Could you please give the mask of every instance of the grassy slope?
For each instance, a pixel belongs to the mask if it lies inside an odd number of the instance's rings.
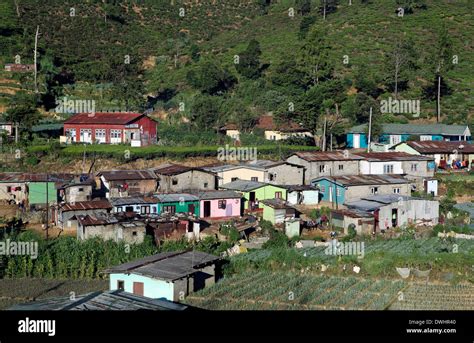
[[[357,67],[365,65],[375,72],[380,71],[384,53],[393,39],[402,32],[412,37],[425,62],[433,45],[436,30],[441,20],[445,22],[453,38],[454,44],[454,52],[459,55],[459,63],[449,74],[449,83],[454,93],[442,99],[444,113],[451,115],[450,121],[465,123],[469,112],[471,124],[474,119],[474,95],[470,88],[474,81],[474,58],[472,41],[470,37],[474,36],[473,19],[474,2],[467,0],[452,2],[445,0],[426,0],[428,10],[418,10],[414,14],[399,18],[395,15],[395,0],[378,0],[369,5],[361,5],[357,0],[349,7],[344,0],[336,13],[329,15],[325,23],[319,16],[316,25],[327,28],[329,37],[332,43],[331,58],[335,62],[336,72],[352,79],[351,74]],[[297,15],[292,18],[288,16],[288,8],[294,6],[294,0],[282,0],[272,6],[268,15],[259,16],[255,6],[248,1],[238,1],[223,0],[218,2],[207,0],[195,2],[186,2],[176,1],[175,9],[185,4],[186,16],[178,21],[175,17],[175,12],[169,5],[149,4],[137,6],[129,6],[129,32],[136,32],[136,37],[132,39],[128,35],[129,43],[147,55],[160,55],[165,53],[166,39],[174,36],[179,29],[188,32],[194,41],[198,42],[203,54],[217,58],[225,65],[235,72],[232,62],[233,56],[244,49],[250,39],[255,38],[261,43],[263,53],[261,62],[271,64],[266,73],[273,73],[274,65],[297,49],[300,43],[297,38],[297,34],[301,18]],[[179,98],[189,98],[193,93],[185,85],[186,72],[194,65],[182,65],[178,69],[170,69],[171,78],[181,91]],[[426,83],[430,78],[424,70],[417,74],[417,83],[413,90],[401,95],[406,99],[420,98],[420,86]],[[422,101],[422,115],[433,114],[435,106],[434,102]],[[90,93],[90,88],[86,91],[80,86],[67,93],[72,95]],[[66,37],[75,36],[74,31],[79,29],[80,25],[68,29]],[[341,60],[345,54],[350,57],[350,65],[344,65]],[[46,5],[37,12],[42,14],[49,9]],[[34,16],[29,14],[26,20],[33,21]],[[61,22],[60,18],[52,17],[51,20]],[[86,10],[81,6],[79,13]],[[5,74],[0,71],[0,78]]]

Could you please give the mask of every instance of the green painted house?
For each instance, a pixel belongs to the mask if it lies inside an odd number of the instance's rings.
[[[196,216],[200,216],[200,202],[199,197],[190,194],[182,193],[174,193],[170,194],[158,194],[153,197],[158,198],[158,215],[165,212],[173,214],[176,213],[183,213],[192,214]]]
[[[226,183],[218,188],[223,189],[231,190],[239,192],[243,195],[244,201],[242,202],[244,210],[254,210],[260,208],[259,205],[260,201],[270,199],[286,199],[287,194],[287,190],[285,188],[278,186],[261,182],[241,180],[237,180],[232,182]]]

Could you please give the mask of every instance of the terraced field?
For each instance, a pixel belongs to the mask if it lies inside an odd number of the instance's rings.
[[[387,309],[401,291],[407,286],[403,281],[377,280],[371,280],[353,277],[334,277],[307,275],[289,273],[260,272],[256,273],[249,272],[237,275],[224,280],[209,288],[188,297],[187,302],[192,305],[211,310],[343,310],[382,310]]]
[[[395,281],[383,279],[366,279],[358,277],[337,277],[268,272],[261,271],[256,273],[251,272],[235,275],[188,297],[186,301],[191,305],[210,310],[474,310],[474,286],[466,284],[459,285],[408,283],[404,281]]]
[[[474,310],[474,286],[465,284],[459,285],[420,284],[413,284],[399,294],[396,301],[390,306],[390,310]]]

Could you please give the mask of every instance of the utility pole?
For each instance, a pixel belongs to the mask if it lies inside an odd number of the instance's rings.
[[[323,145],[322,150],[325,151],[326,151],[326,127],[327,119],[326,117],[324,121],[323,138]]]
[[[18,132],[19,126],[18,122],[15,122],[15,144],[18,144],[18,138],[19,134]]]
[[[324,0],[323,5],[323,20],[327,19],[326,18],[326,0]]]
[[[368,136],[368,141],[367,152],[370,152],[371,137],[371,133],[372,117],[372,107],[370,107],[369,121]]]
[[[34,79],[35,93],[38,93],[37,78],[37,47],[39,31],[39,25],[38,25],[36,30],[35,39],[34,59]]]
[[[50,175],[46,174],[46,222],[45,226],[46,234],[46,240],[50,239],[49,238],[49,188],[48,190],[49,186],[48,179],[49,181],[49,176]]]

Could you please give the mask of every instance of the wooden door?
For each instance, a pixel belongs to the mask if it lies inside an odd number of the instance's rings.
[[[133,294],[139,295],[143,296],[144,294],[144,286],[143,282],[133,282]]]

